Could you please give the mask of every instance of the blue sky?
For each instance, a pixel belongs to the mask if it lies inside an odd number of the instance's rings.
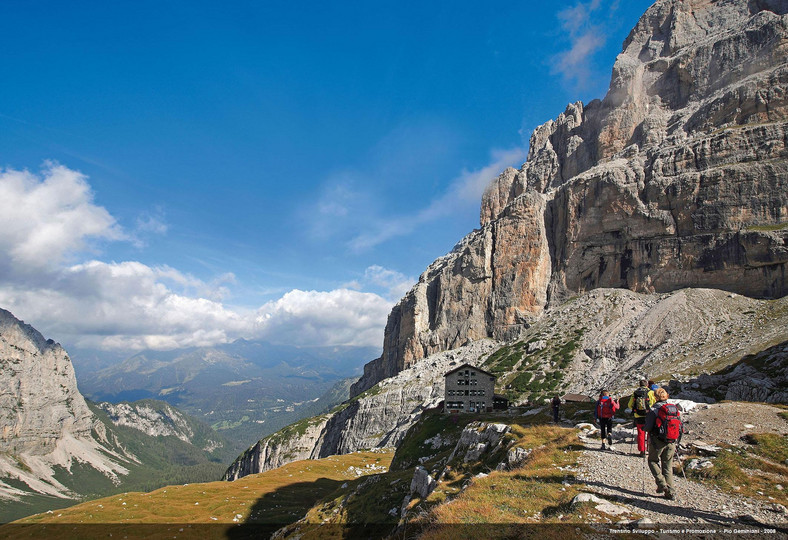
[[[603,97],[620,44],[650,2],[597,0],[551,6],[526,2],[130,2],[70,2],[7,0],[0,4],[0,63],[4,77],[0,97],[0,305],[64,344],[123,350],[209,344],[244,337],[299,344],[380,345],[387,312],[428,265],[478,225],[479,197],[484,185],[506,166],[522,164],[532,128],[558,115],[569,102]]]

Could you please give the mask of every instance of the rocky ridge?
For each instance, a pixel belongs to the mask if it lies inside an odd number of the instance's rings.
[[[358,394],[426,356],[486,337],[514,340],[552,305],[596,287],[621,288],[644,293],[664,293],[688,287],[715,288],[755,298],[779,298],[788,293],[786,278],[788,223],[788,21],[786,3],[767,0],[659,0],[646,12],[629,35],[614,66],[610,87],[605,99],[569,105],[564,113],[533,131],[527,162],[518,170],[506,169],[488,188],[482,200],[480,228],[464,238],[451,253],[435,261],[392,311],[386,326],[383,355],[365,367],[364,377],[351,390]]]
[[[484,363],[483,368],[498,374],[499,391],[508,393],[512,402],[521,403],[552,393],[576,393],[596,395],[603,387],[616,392],[631,391],[641,377],[653,378],[692,399],[738,399],[752,401],[786,402],[780,382],[786,379],[788,363],[784,349],[788,346],[788,298],[760,300],[712,289],[686,289],[664,294],[642,294],[623,289],[597,289],[547,309],[541,318],[524,332],[519,343],[528,347],[509,346],[511,355]],[[730,365],[736,374],[727,373]],[[728,382],[721,394],[723,380]],[[527,384],[520,382],[531,375]]]
[[[130,403],[124,402],[115,404],[107,402],[98,403],[97,406],[106,413],[110,421],[117,426],[126,426],[142,432],[151,437],[175,437],[186,443],[201,446],[203,451],[210,453],[223,447],[226,443],[217,436],[206,436],[205,433],[212,433],[208,426],[195,426],[195,420],[189,418],[180,411],[165,402],[153,400],[144,400]]]
[[[184,417],[170,406],[163,404],[163,410],[158,410],[153,407],[143,403],[134,405],[127,403],[114,404],[107,402],[102,402],[97,405],[107,413],[114,424],[132,427],[152,436],[174,436],[188,443],[195,434]]]

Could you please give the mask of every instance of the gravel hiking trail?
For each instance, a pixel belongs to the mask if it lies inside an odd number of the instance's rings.
[[[712,525],[737,527],[748,526],[777,527],[777,534],[769,537],[788,537],[788,514],[785,507],[787,500],[764,501],[725,493],[712,486],[685,479],[682,473],[674,474],[675,500],[668,500],[655,492],[656,485],[644,459],[633,443],[634,429],[631,420],[615,425],[613,450],[602,450],[598,431],[592,429],[579,436],[586,446],[580,459],[577,480],[587,486],[586,490],[610,502],[611,522],[630,522],[634,519],[646,518],[640,523]],[[788,431],[788,423],[777,415],[778,409],[765,405],[737,403],[725,403],[714,405],[702,405],[684,414],[685,424],[689,431],[682,441],[683,446],[699,440],[709,443],[743,444],[740,439],[747,431],[771,432],[785,435]]]

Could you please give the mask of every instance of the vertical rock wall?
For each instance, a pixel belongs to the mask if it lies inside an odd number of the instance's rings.
[[[506,169],[486,190],[481,205],[480,228],[464,238],[451,253],[435,261],[389,315],[382,357],[366,366],[364,376],[351,390],[355,395],[434,352],[450,349],[484,337],[511,339],[537,317],[547,304],[599,287],[618,287],[640,292],[666,292],[688,287],[718,288],[757,298],[783,297],[788,291],[786,276],[788,250],[788,4],[774,0],[659,0],[647,11],[629,35],[613,69],[609,91],[603,101],[570,104],[559,117],[534,130],[526,163],[518,170]]]

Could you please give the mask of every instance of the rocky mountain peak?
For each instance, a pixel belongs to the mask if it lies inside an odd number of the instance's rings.
[[[482,198],[479,229],[466,236],[451,253],[436,260],[392,311],[386,327],[383,357],[367,365],[363,379],[351,390],[356,394],[428,355],[486,337],[512,340],[543,314],[548,305],[599,287],[622,288],[645,293],[664,293],[687,287],[711,287],[758,298],[778,298],[787,294],[788,221],[788,8],[783,0],[660,0],[647,10],[628,37],[614,65],[609,91],[603,100],[570,104],[558,117],[534,129],[526,163],[518,170],[510,168],[490,183]]]
[[[49,350],[62,349],[59,344],[50,339],[46,339],[41,333],[31,326],[19,320],[10,312],[0,308],[0,331],[3,335],[13,339],[18,345],[26,344],[29,350],[34,350],[38,353],[41,354]]]

